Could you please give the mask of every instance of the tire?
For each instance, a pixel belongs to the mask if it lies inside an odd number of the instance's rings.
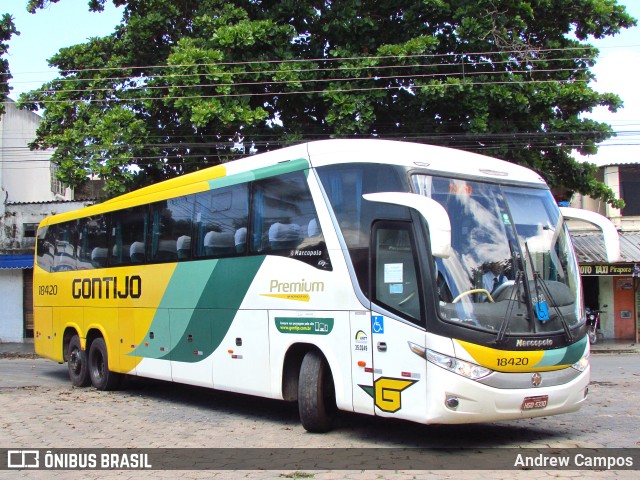
[[[597,343],[597,334],[595,330],[592,330],[591,327],[588,331],[588,334],[590,342],[592,345]]]
[[[300,419],[303,426],[308,432],[323,433],[331,430],[336,411],[335,398],[335,390],[329,366],[321,354],[316,351],[310,351],[304,357],[301,365],[298,388],[298,406]]]
[[[88,387],[91,383],[88,366],[88,360],[86,351],[82,350],[79,335],[74,335],[70,340],[67,349],[67,359],[69,379],[70,379],[72,385],[78,387]]]
[[[109,370],[107,349],[103,338],[100,337],[93,340],[89,349],[88,362],[88,367],[91,383],[96,389],[106,391],[115,390],[120,387],[122,379],[122,375],[118,373]]]

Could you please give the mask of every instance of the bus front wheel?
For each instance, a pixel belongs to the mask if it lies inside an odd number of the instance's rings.
[[[109,370],[108,361],[108,352],[103,338],[96,338],[91,344],[88,357],[88,366],[92,385],[97,389],[106,391],[115,390],[120,386],[122,375],[118,373]]]
[[[298,389],[298,406],[301,422],[306,431],[319,433],[326,432],[331,429],[336,410],[335,401],[335,391],[330,369],[326,361],[318,351],[310,351],[304,357],[301,365]]]
[[[68,374],[72,385],[78,387],[87,387],[91,382],[87,362],[87,352],[81,349],[81,343],[78,335],[73,335],[70,340],[67,349]]]

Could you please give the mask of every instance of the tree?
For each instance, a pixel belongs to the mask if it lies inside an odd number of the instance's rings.
[[[5,111],[3,103],[10,91],[9,81],[12,77],[10,72],[9,63],[4,57],[8,51],[9,46],[7,42],[11,39],[12,35],[19,35],[19,32],[17,31],[12,18],[9,14],[4,14],[0,19],[0,117]]]
[[[587,43],[590,37],[601,38],[636,24],[615,0],[251,0],[112,0],[124,8],[123,20],[112,35],[63,49],[49,61],[60,70],[60,77],[21,98],[27,108],[45,110],[33,148],[55,148],[54,160],[60,165],[61,179],[73,186],[83,182],[89,172],[104,177],[111,194],[225,161],[250,144],[259,152],[304,140],[337,137],[377,137],[405,139],[478,151],[530,167],[541,173],[551,185],[585,193],[619,206],[611,190],[595,179],[596,166],[575,161],[570,153],[594,154],[598,143],[614,135],[610,126],[580,117],[600,105],[614,111],[622,106],[619,96],[594,92],[589,85],[598,51]],[[30,0],[28,5],[32,12],[55,0]],[[102,10],[105,0],[90,0],[90,9]]]

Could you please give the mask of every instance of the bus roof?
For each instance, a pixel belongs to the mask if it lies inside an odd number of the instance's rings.
[[[502,178],[504,183],[516,182],[542,185],[547,185],[539,174],[527,168],[499,159],[458,149],[402,141],[375,139],[318,140],[317,142],[306,143],[312,166],[317,167],[328,164],[345,163],[385,163],[420,168],[433,173],[443,173],[454,176],[471,176],[495,180]]]
[[[304,143],[244,158],[198,171],[136,190],[78,211],[65,213],[43,220],[45,224],[107,212],[113,210],[157,201],[176,196],[209,190],[211,181],[235,175],[247,174],[247,179],[252,179],[250,174],[263,170],[270,170],[281,165],[283,171],[345,163],[381,163],[418,168],[428,173],[482,178],[503,183],[525,183],[545,186],[544,180],[534,171],[511,163],[486,156],[450,148],[400,141],[376,139],[335,139]]]

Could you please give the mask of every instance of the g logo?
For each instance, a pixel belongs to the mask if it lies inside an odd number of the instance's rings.
[[[414,380],[410,380],[381,377],[374,382],[375,394],[375,403],[377,407],[386,412],[394,413],[401,409],[401,392],[417,382]]]

